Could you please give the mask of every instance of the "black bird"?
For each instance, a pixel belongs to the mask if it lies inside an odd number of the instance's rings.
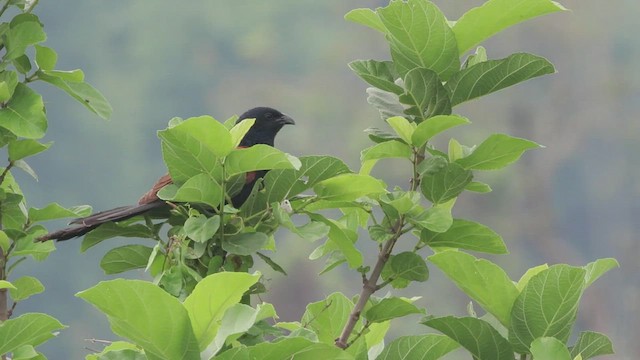
[[[61,241],[81,236],[105,223],[125,220],[138,215],[161,209],[169,210],[169,206],[166,202],[158,198],[157,194],[160,189],[172,183],[171,175],[167,174],[159,179],[146,194],[142,196],[136,205],[124,206],[96,213],[90,216],[73,220],[70,224],[74,225],[38,238],[39,241],[56,240]],[[296,124],[290,117],[273,108],[265,107],[257,107],[247,111],[240,116],[236,124],[246,119],[255,119],[255,123],[240,142],[239,147],[244,148],[259,144],[274,146],[275,136],[285,124]],[[232,198],[232,203],[235,207],[239,207],[244,203],[251,192],[256,181],[265,175],[267,171],[258,171],[246,174],[244,187]]]

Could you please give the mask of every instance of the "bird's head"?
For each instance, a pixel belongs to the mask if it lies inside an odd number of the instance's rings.
[[[247,133],[240,143],[240,146],[252,146],[256,144],[266,144],[274,147],[274,140],[276,135],[284,125],[294,125],[295,123],[293,119],[277,110],[267,107],[257,107],[247,111],[240,116],[236,123],[238,123],[246,119],[255,119],[255,123]]]

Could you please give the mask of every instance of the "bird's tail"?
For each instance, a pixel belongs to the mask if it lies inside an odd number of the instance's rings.
[[[43,242],[49,240],[55,240],[62,241],[81,236],[96,228],[102,224],[109,222],[120,221],[142,214],[154,209],[166,206],[165,201],[155,201],[149,203],[130,206],[124,206],[96,213],[87,217],[76,219],[69,223],[74,225],[40,237],[36,240]]]

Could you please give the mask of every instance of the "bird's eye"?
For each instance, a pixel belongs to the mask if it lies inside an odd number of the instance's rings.
[[[271,120],[273,118],[273,114],[271,113],[267,113],[266,112],[265,117],[267,120]]]

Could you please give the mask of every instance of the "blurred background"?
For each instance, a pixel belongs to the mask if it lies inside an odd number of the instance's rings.
[[[388,1],[338,0],[202,1],[178,2],[142,0],[80,1],[42,1],[36,8],[48,35],[47,45],[59,52],[59,69],[83,68],[89,81],[107,97],[115,109],[111,120],[105,123],[59,91],[44,84],[37,85],[46,103],[51,128],[45,140],[56,142],[52,149],[29,161],[40,177],[39,183],[18,173],[30,206],[40,207],[52,201],[67,206],[90,203],[97,210],[134,203],[165,170],[156,133],[174,116],[187,117],[208,113],[221,120],[257,105],[269,105],[290,114],[298,124],[282,130],[276,146],[295,155],[326,154],[342,157],[356,170],[359,165],[359,151],[370,144],[362,130],[370,126],[384,126],[376,111],[366,103],[365,84],[349,71],[347,63],[355,59],[389,59],[387,44],[377,32],[343,21],[343,15],[352,8],[384,6]],[[616,257],[623,266],[607,274],[585,292],[575,332],[589,329],[611,335],[617,354],[609,359],[636,359],[640,354],[640,260],[640,169],[640,124],[634,114],[640,109],[640,73],[636,67],[640,58],[640,39],[637,35],[639,1],[621,0],[611,4],[593,1],[561,0],[571,11],[549,15],[517,26],[483,44],[491,58],[500,58],[522,50],[549,58],[559,73],[536,79],[457,108],[456,112],[470,118],[474,125],[448,133],[467,145],[477,144],[492,132],[504,132],[543,143],[547,148],[527,153],[518,164],[498,172],[478,175],[495,189],[488,195],[463,194],[454,210],[456,215],[487,224],[503,236],[512,255],[492,258],[517,280],[527,268],[541,263],[582,265],[601,257]],[[110,277],[99,269],[100,256],[120,240],[115,240],[80,254],[78,241],[61,243],[47,261],[22,266],[15,276],[30,274],[42,279],[47,292],[17,306],[17,314],[32,311],[49,312],[70,327],[41,349],[52,359],[78,359],[99,346],[84,339],[113,339],[105,316],[72,295]],[[279,252],[273,257],[291,273],[287,278],[257,266],[268,275],[271,293],[263,299],[274,303],[282,321],[298,320],[308,302],[320,300],[337,290],[350,296],[359,292],[360,278],[341,268],[319,278],[317,274],[324,264],[305,259],[314,246],[283,231],[278,237]],[[467,297],[433,268],[430,281],[403,291],[402,295],[419,296],[430,314],[466,314]],[[376,172],[391,185],[406,185],[408,170],[392,161],[381,163]],[[455,19],[480,0],[435,1],[449,19]],[[432,331],[417,323],[417,317],[394,322],[388,341],[403,334]],[[371,264],[375,256],[371,248],[366,259]],[[140,271],[127,276],[149,278]],[[363,238],[361,243],[372,248],[373,243]],[[450,359],[468,358],[457,352]]]

